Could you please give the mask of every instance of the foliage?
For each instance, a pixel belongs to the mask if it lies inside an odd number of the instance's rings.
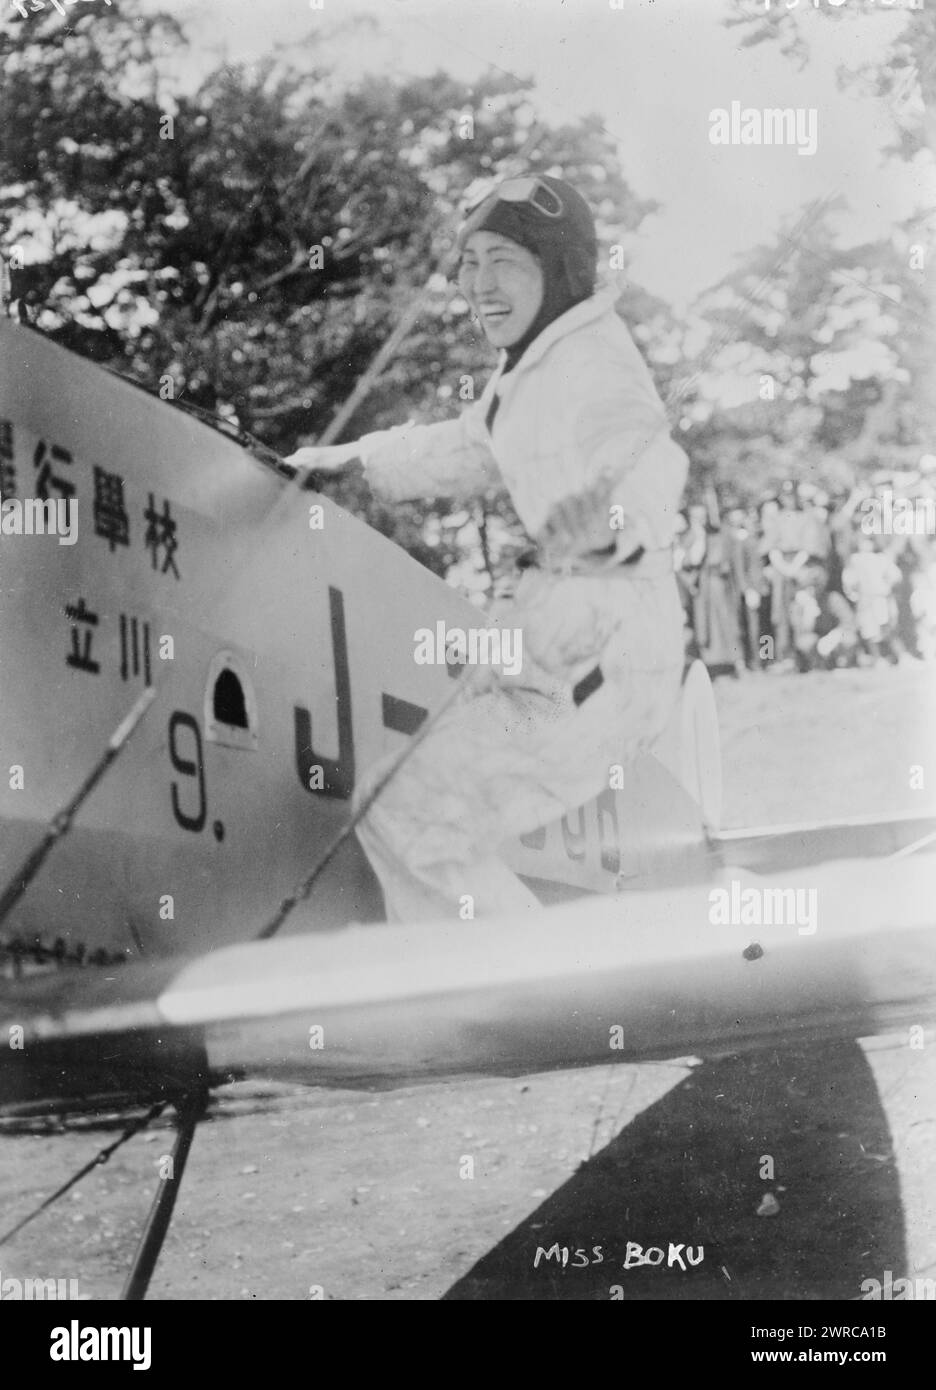
[[[429,286],[413,333],[351,423],[350,436],[409,418],[445,418],[457,407],[462,377],[483,381],[494,359],[443,275],[464,190],[513,166],[520,151],[527,166],[565,172],[591,199],[609,239],[621,241],[653,206],[637,201],[620,175],[612,141],[595,118],[532,132],[526,86],[497,71],[470,87],[443,73],[405,81],[373,77],[337,94],[322,71],[300,73],[270,60],[250,71],[222,66],[193,95],[173,100],[161,90],[167,55],[184,47],[184,35],[169,17],[146,14],[131,0],[116,11],[81,10],[64,27],[53,11],[7,25],[0,117],[6,136],[0,162],[0,206],[6,250],[19,245],[27,262],[18,292],[36,309],[38,326],[72,349],[155,387],[171,376],[176,397],[228,417],[283,454],[319,435],[415,294]],[[386,511],[353,479],[334,483],[336,495],[441,573],[477,538],[478,515],[453,529],[424,507]],[[490,502],[508,517],[506,498]]]
[[[636,198],[622,174],[614,141],[594,116],[555,126],[533,122],[528,85],[496,69],[470,86],[445,73],[418,78],[369,77],[339,88],[323,64],[302,71],[271,59],[248,69],[220,66],[192,95],[172,96],[164,74],[185,51],[186,36],[172,18],[123,0],[119,8],[85,3],[62,20],[53,9],[1,21],[0,251],[19,248],[26,267],[14,273],[14,289],[41,328],[66,346],[155,388],[171,376],[176,396],[230,419],[282,454],[319,436],[416,295],[423,296],[412,333],[344,431],[350,437],[410,418],[441,420],[460,408],[468,379],[480,390],[494,358],[445,276],[461,199],[477,182],[524,166],[565,175],[595,207],[603,246],[626,246],[654,205]],[[691,456],[695,489],[712,480],[753,497],[789,475],[841,481],[886,462],[903,463],[933,439],[933,397],[924,378],[934,359],[925,276],[909,262],[915,228],[898,228],[891,242],[841,249],[830,204],[802,235],[788,228],[773,246],[757,247],[700,299],[689,324],[678,324],[667,306],[625,279],[620,307],[665,396],[676,408],[677,435]],[[328,485],[336,497],[435,569],[482,595],[524,538],[505,494],[494,493],[479,507],[453,511],[443,500],[388,510],[352,475]],[[932,63],[919,46],[932,29],[932,14],[902,29],[892,56],[931,86]],[[803,58],[802,31],[738,10],[746,44],[781,38],[795,60]],[[861,79],[885,89],[893,71],[884,61]],[[919,157],[914,139],[903,126],[902,158]],[[774,401],[757,394],[765,373],[777,383]],[[702,326],[707,337],[702,358],[689,345]]]

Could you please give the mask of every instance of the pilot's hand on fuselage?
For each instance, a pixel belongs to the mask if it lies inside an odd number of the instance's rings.
[[[304,446],[283,460],[296,468],[298,480],[302,483],[308,483],[318,477],[336,473],[359,458],[357,441],[347,444],[328,446]]]

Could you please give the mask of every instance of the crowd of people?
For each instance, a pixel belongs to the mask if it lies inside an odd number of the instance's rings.
[[[894,513],[892,483],[855,488],[847,495],[832,496],[812,485],[786,482],[777,493],[748,508],[729,500],[720,508],[712,491],[681,515],[676,545],[676,566],[685,617],[687,652],[702,659],[712,674],[739,675],[742,671],[835,669],[911,659],[936,659],[936,544],[931,527],[886,524]],[[913,504],[920,513],[918,488]],[[904,500],[904,520],[911,502]]]

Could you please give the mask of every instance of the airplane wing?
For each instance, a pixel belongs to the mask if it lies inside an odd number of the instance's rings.
[[[384,1087],[446,1077],[513,1074],[616,1061],[724,1053],[797,1039],[872,1035],[936,1023],[936,856],[929,822],[929,844],[911,856],[805,863],[765,876],[725,862],[703,883],[578,900],[525,919],[347,927],[339,931],[230,946],[189,960],[95,972],[87,981],[52,977],[6,983],[0,996],[0,1035],[20,1038],[20,1046],[0,1049],[0,1095],[18,1104],[111,1094],[147,1099],[247,1074],[336,1086]]]

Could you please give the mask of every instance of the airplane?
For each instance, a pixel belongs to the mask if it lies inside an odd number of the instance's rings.
[[[934,818],[923,816],[720,832],[721,771],[715,698],[703,664],[688,664],[677,708],[659,744],[588,805],[503,847],[502,854],[545,901],[540,920],[387,924],[377,882],[348,827],[358,774],[388,750],[404,751],[451,693],[460,668],[413,661],[414,632],[477,619],[477,610],[444,582],[319,492],[298,487],[288,464],[60,347],[30,325],[0,319],[0,1038],[0,1110],[33,1113],[111,1105],[175,1105],[180,1172],[209,1088],[244,1075],[365,1088],[695,1054],[712,1057],[790,1039],[864,1036],[934,1022]],[[712,893],[760,888],[793,903],[806,884],[819,895],[821,931],[776,923],[712,924]],[[143,1297],[170,1217],[178,1182],[161,1185],[124,1294]],[[10,501],[65,502],[73,536],[17,530]],[[327,845],[330,857],[310,892],[296,892]]]

